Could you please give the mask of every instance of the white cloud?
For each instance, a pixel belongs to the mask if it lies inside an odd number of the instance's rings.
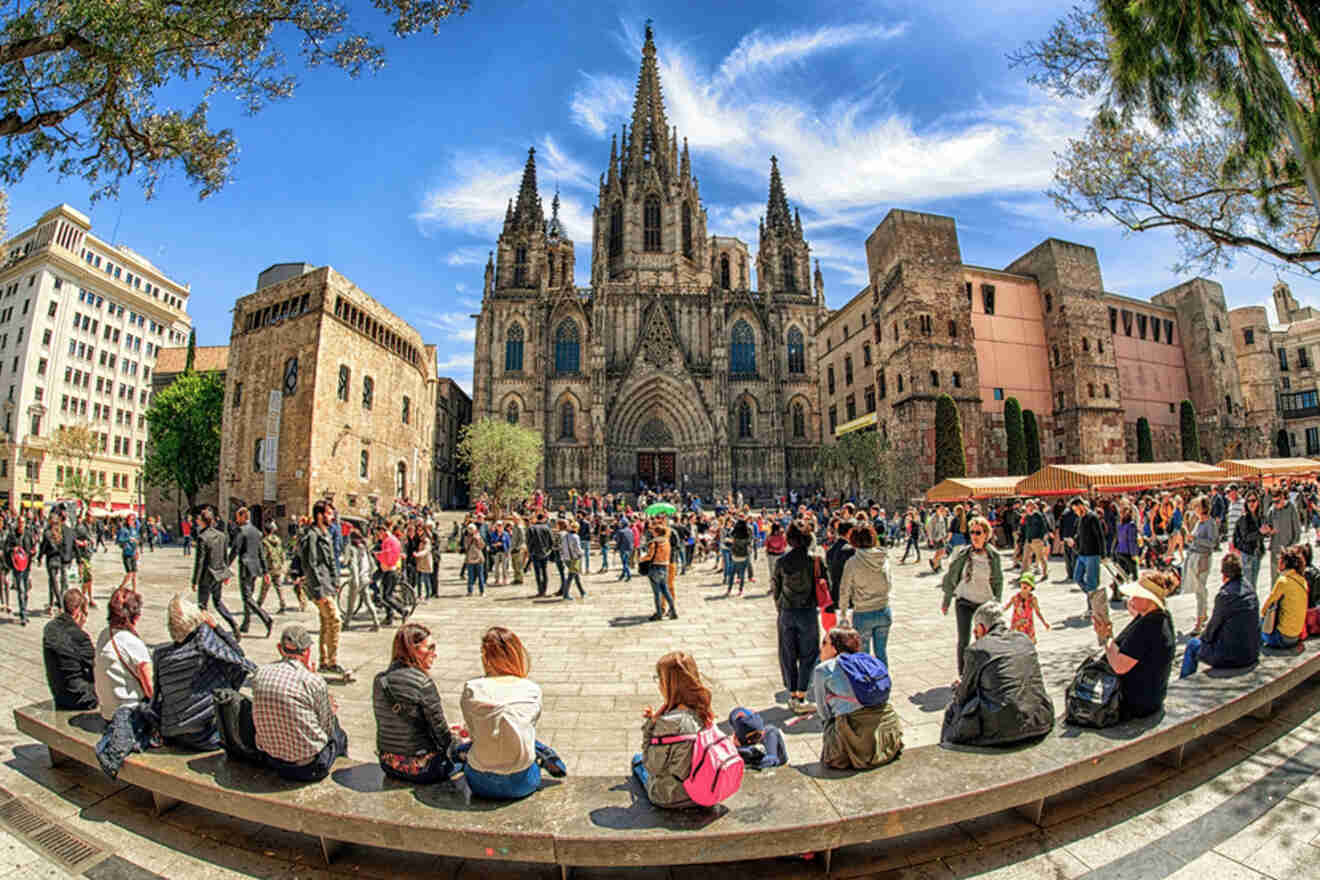
[[[454,249],[446,258],[447,265],[454,266],[483,265],[488,257],[488,249],[477,246],[465,246]],[[461,292],[466,287],[459,285],[457,289]]]
[[[829,26],[810,31],[800,31],[786,35],[772,36],[759,30],[744,36],[721,64],[717,75],[726,81],[732,81],[750,74],[762,74],[767,69],[778,69],[803,60],[812,54],[846,47],[865,42],[889,40],[903,35],[907,29],[906,22],[895,25]]]
[[[581,86],[575,91],[570,106],[571,115],[575,123],[598,136],[604,134],[612,124],[617,130],[617,119],[629,109],[633,95],[627,81],[612,75],[594,75],[583,73]]]
[[[471,343],[475,341],[475,322],[467,312],[424,312],[418,321],[424,326],[441,331],[445,342],[462,342]]]
[[[441,375],[451,374],[471,376],[474,363],[474,356],[470,354],[455,353],[448,356],[445,360],[438,362],[437,369]]]

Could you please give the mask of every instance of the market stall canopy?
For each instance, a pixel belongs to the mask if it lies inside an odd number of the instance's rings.
[[[1027,477],[1019,476],[1006,477],[958,478],[946,479],[928,490],[925,497],[928,502],[953,502],[980,498],[1012,496],[1018,494],[1017,487]]]
[[[1219,462],[1217,466],[1233,477],[1255,479],[1320,473],[1320,461],[1306,458],[1263,458],[1238,460],[1228,459]]]
[[[1026,496],[1101,493],[1110,493],[1220,482],[1230,478],[1229,474],[1217,466],[1187,461],[1128,463],[1049,465],[1019,483],[1016,494]]]

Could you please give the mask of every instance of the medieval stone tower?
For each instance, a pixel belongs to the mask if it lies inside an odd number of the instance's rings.
[[[667,124],[653,35],[647,26],[631,120],[612,141],[593,216],[590,288],[573,284],[574,244],[561,227],[555,210],[547,222],[537,190],[534,154],[530,150],[517,199],[510,204],[495,255],[489,263],[475,345],[473,418],[502,418],[540,430],[545,448],[540,484],[550,490],[628,491],[658,485],[721,495],[735,489],[758,498],[815,485],[814,461],[821,434],[814,336],[825,309],[822,277],[810,278],[810,254],[797,213],[791,210],[776,161],[771,157],[768,201],[759,244],[754,286],[747,245],[735,238],[710,234],[686,142]]]
[[[1233,457],[1267,457],[1271,455],[1277,434],[1282,426],[1276,395],[1276,370],[1278,363],[1272,340],[1266,307],[1262,306],[1248,306],[1229,311],[1229,324],[1232,337],[1232,349],[1241,383],[1244,424],[1259,431],[1259,437],[1252,437],[1245,451]]]
[[[896,447],[913,451],[920,459],[918,486],[934,482],[935,402],[940,393],[949,393],[957,404],[962,427],[968,474],[980,474],[981,403],[977,362],[971,325],[971,306],[965,283],[955,224],[953,218],[893,209],[868,237],[866,247],[869,277],[873,294],[873,323],[877,354],[877,418]]]

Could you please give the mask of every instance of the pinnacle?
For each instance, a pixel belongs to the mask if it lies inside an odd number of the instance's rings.
[[[543,226],[544,216],[537,189],[535,158],[535,147],[530,147],[516,203],[513,209],[512,218],[517,225]]]
[[[766,218],[768,228],[776,230],[788,230],[792,228],[793,220],[788,205],[781,176],[777,164],[777,158],[772,155]]]

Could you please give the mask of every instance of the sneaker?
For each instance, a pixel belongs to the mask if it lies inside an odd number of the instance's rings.
[[[668,615],[668,619],[673,620],[679,619],[675,610],[671,610]]]
[[[808,715],[813,714],[818,710],[815,704],[803,698],[790,698],[789,705],[790,711],[798,715]]]

